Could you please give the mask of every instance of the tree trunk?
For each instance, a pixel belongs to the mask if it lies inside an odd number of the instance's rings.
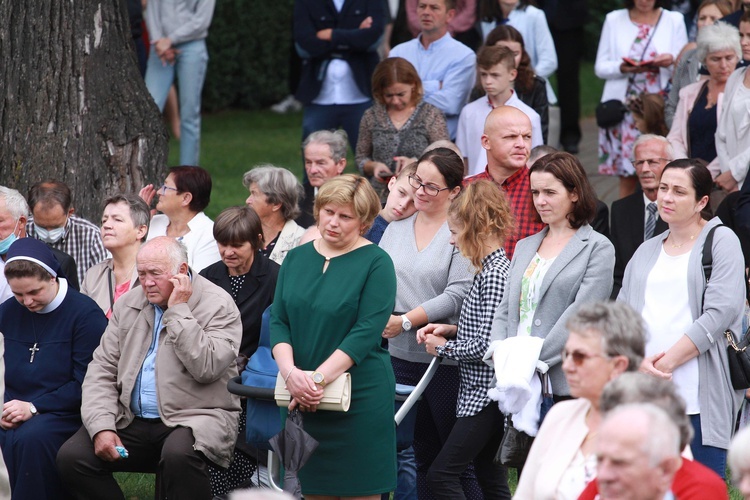
[[[125,2],[117,0],[0,0],[0,184],[15,188],[25,195],[32,184],[48,177],[66,182],[72,190],[77,214],[97,223],[101,216],[101,203],[106,196],[118,192],[137,192],[147,182],[161,182],[165,175],[168,150],[168,136],[158,109],[150,96],[140,75],[133,48]]]

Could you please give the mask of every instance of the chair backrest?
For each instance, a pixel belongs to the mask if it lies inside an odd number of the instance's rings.
[[[258,348],[254,354],[250,357],[246,367],[242,374],[242,383],[246,386],[270,389],[274,389],[279,369],[272,355],[270,344],[270,317],[271,305],[262,314],[261,331]],[[269,439],[282,430],[282,423],[279,409],[273,400],[261,400],[248,397],[247,410],[246,443],[263,450],[270,450]]]

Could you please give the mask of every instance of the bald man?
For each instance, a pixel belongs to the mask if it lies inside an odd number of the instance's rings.
[[[506,240],[505,248],[508,259],[512,258],[517,241],[540,231],[544,226],[538,219],[532,204],[529,181],[529,171],[526,165],[531,148],[532,125],[527,115],[518,109],[511,106],[501,106],[492,110],[485,121],[484,132],[481,138],[482,146],[486,151],[488,163],[484,172],[467,178],[465,184],[479,179],[490,180],[505,192],[516,221],[516,231]]]

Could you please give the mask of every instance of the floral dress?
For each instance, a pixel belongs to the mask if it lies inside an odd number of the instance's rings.
[[[599,128],[599,172],[604,175],[631,176],[636,174],[631,162],[633,144],[640,134],[635,125],[634,119],[631,113],[627,111],[622,122],[615,126],[607,129]],[[644,72],[630,75],[626,95],[625,104],[637,97],[642,93],[658,93],[662,92],[659,72]],[[653,60],[658,54],[652,46],[646,50],[646,46],[650,43],[653,26],[646,24],[634,23],[638,29],[638,33],[632,44],[627,57],[636,61],[643,60]]]

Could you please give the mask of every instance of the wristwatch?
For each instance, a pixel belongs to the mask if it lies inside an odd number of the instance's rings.
[[[37,415],[38,414],[38,410],[37,409],[33,403],[29,403],[29,410],[31,414],[32,417]]]
[[[412,324],[411,322],[406,315],[401,315],[402,325],[402,330],[404,331],[408,331],[412,329]]]
[[[312,378],[314,382],[322,387],[325,387],[327,383],[323,374],[319,372],[316,371],[312,373]]]

